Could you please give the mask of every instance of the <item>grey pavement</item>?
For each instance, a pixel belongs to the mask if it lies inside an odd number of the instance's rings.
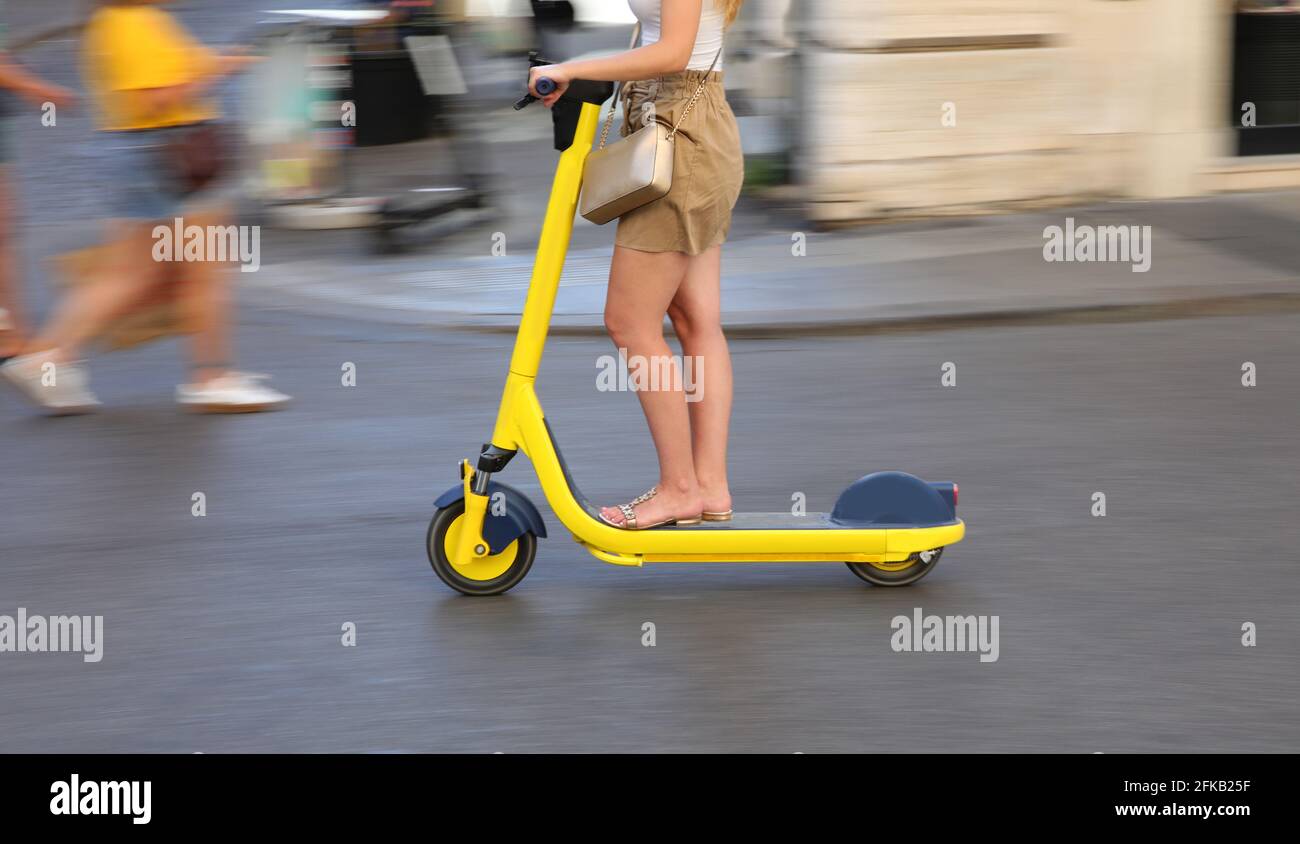
[[[75,654],[0,654],[0,752],[634,751],[1298,752],[1297,498],[1300,486],[1294,443],[1300,316],[1287,315],[734,341],[738,384],[730,462],[737,508],[767,511],[788,507],[796,491],[821,510],[860,473],[893,467],[959,483],[968,536],[916,587],[870,588],[839,564],[609,567],[575,546],[546,505],[525,459],[501,475],[539,503],[549,531],[527,580],[500,599],[463,598],[442,586],[425,561],[424,534],[435,495],[456,483],[455,460],[473,454],[489,431],[506,365],[509,338],[246,309],[239,338],[242,365],[271,371],[298,402],[281,414],[201,419],[176,412],[167,391],[181,371],[171,343],[94,359],[91,372],[106,409],[97,417],[41,421],[0,394],[0,612],[103,614],[104,661],[87,665]],[[578,482],[594,501],[622,501],[653,483],[653,453],[634,397],[595,389],[596,361],[607,343],[582,337],[552,340],[539,380],[541,399]],[[974,653],[894,653],[891,620],[919,608],[938,615],[999,615],[1000,659],[982,664]],[[1240,365],[1258,364],[1259,387],[1241,387]],[[357,363],[357,387],[340,387],[341,362]],[[942,362],[957,363],[957,386],[940,387]],[[207,516],[191,516],[193,492],[206,492]],[[641,646],[644,622],[657,625],[657,647]],[[357,647],[341,645],[343,623],[357,625]],[[1244,623],[1258,626],[1258,646],[1242,647]],[[1107,494],[1107,516],[1091,515],[1094,492]]]

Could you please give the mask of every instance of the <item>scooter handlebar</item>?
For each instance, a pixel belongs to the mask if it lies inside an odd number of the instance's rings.
[[[547,77],[539,77],[533,85],[539,95],[545,96],[555,91],[558,87],[554,80]],[[529,56],[530,67],[534,67],[553,63],[548,60],[541,58],[536,51],[530,51]],[[530,91],[514,104],[514,109],[518,111],[537,99]]]

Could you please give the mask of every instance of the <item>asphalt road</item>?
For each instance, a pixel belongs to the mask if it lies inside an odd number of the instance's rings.
[[[472,751],[1065,751],[1300,751],[1295,499],[1300,492],[1294,444],[1300,316],[1280,315],[1143,323],[1026,326],[875,336],[736,341],[738,383],[732,464],[738,508],[780,510],[802,491],[812,509],[828,509],[841,488],[865,472],[892,467],[959,482],[968,535],[921,584],[900,590],[868,587],[839,564],[610,567],[579,551],[544,506],[551,534],[524,584],[500,599],[465,599],[442,586],[424,560],[424,533],[434,495],[456,482],[454,466],[487,436],[504,370],[509,338],[310,318],[268,310],[244,312],[242,365],[271,371],[298,402],[286,413],[203,419],[179,414],[169,401],[180,367],[167,344],[95,360],[95,386],[109,407],[98,417],[45,421],[0,398],[0,613],[103,615],[103,661],[87,664],[76,654],[0,653],[0,751]],[[583,489],[595,500],[624,501],[653,482],[651,450],[633,396],[595,390],[596,358],[608,349],[595,339],[558,339],[549,347],[540,382],[543,403]],[[890,619],[919,607],[927,614],[999,616],[999,660],[982,663],[975,653],[894,653]],[[539,493],[522,458],[501,479]],[[1242,361],[1258,365],[1258,387],[1240,385]],[[939,386],[942,363],[956,363],[957,386]],[[340,386],[341,365],[357,364],[357,387]],[[1242,623],[1257,625],[1258,646],[1242,647]],[[191,516],[193,492],[206,494],[207,516]],[[656,624],[657,646],[642,647],[642,623]],[[1107,495],[1107,516],[1090,514],[1097,491]],[[356,647],[341,645],[344,623],[356,624]]]

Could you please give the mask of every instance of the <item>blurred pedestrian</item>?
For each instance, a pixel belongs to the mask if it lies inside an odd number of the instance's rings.
[[[131,308],[173,294],[186,332],[191,334],[190,380],[176,388],[177,402],[186,407],[209,412],[248,412],[277,408],[289,398],[262,383],[264,378],[230,368],[229,318],[231,299],[228,274],[214,255],[203,254],[196,260],[157,257],[154,227],[179,219],[203,232],[224,227],[232,212],[219,177],[197,191],[198,172],[219,170],[213,163],[226,151],[215,128],[219,115],[211,92],[217,83],[256,61],[245,54],[218,54],[200,43],[155,0],[109,0],[101,4],[86,27],[82,45],[84,78],[97,112],[99,144],[105,156],[102,175],[110,208],[103,264],[93,281],[72,287],[43,331],[0,369],[3,377],[49,413],[84,413],[98,406],[79,358],[85,345]]]
[[[37,110],[49,102],[60,108],[71,103],[74,96],[67,89],[39,78],[12,60],[4,48],[6,32],[5,23],[5,3],[0,0],[0,364],[18,353],[25,339],[26,328],[20,293],[22,286],[17,267],[14,226],[16,214],[10,164],[13,154],[13,121],[16,108],[11,96],[17,96]]]

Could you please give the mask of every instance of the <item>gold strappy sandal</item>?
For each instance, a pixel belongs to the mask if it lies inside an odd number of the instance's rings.
[[[734,512],[734,510],[729,510],[724,512],[712,511],[704,511],[701,515],[701,519],[706,522],[723,522],[732,520]]]
[[[617,505],[625,520],[622,524],[609,520],[603,513],[599,514],[602,521],[616,528],[630,530],[645,530],[662,526],[687,526],[700,524],[704,516],[683,519],[677,518],[672,518],[649,525],[639,526],[633,508],[637,505],[648,501],[657,495],[657,485],[626,504]]]

